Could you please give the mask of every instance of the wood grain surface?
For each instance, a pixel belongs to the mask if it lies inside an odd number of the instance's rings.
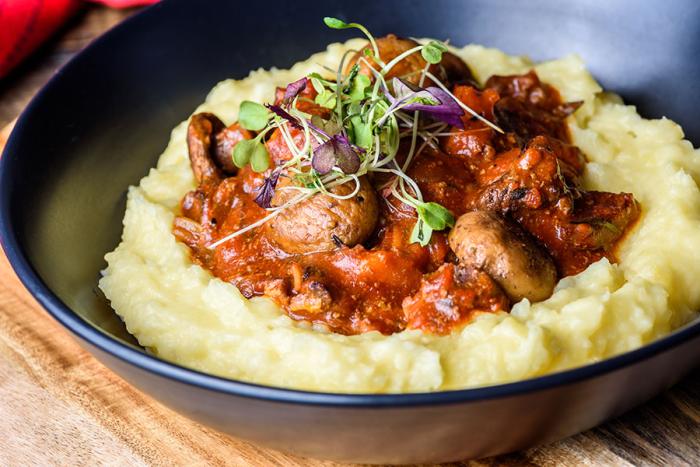
[[[0,253],[0,466],[54,465],[71,466],[116,465],[248,465],[332,466],[337,464],[290,456],[227,437],[178,415],[131,387],[82,350],[62,327],[46,314],[21,285],[4,256]],[[643,406],[600,427],[553,444],[499,457],[457,464],[487,466],[521,465],[700,465],[700,371],[696,371],[675,387]],[[54,69],[91,39],[133,11],[118,12],[91,7],[35,58],[12,75],[9,83],[0,83],[0,124],[11,122]],[[10,124],[0,132],[0,148],[9,134]]]

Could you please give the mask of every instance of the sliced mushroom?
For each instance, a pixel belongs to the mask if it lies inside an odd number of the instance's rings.
[[[337,199],[324,194],[317,194],[284,210],[265,225],[267,236],[287,253],[305,253],[333,250],[343,245],[354,246],[366,240],[374,230],[378,217],[378,204],[376,194],[366,177],[360,177],[360,189],[356,195],[348,199]],[[282,189],[291,183],[288,178],[281,178],[272,200],[272,206],[280,206],[299,194],[297,191]],[[352,193],[355,188],[355,183],[349,182],[330,189],[331,193],[342,196]]]
[[[557,278],[556,268],[548,254],[544,251],[515,224],[508,222],[497,214],[486,211],[473,211],[461,215],[447,238],[461,265],[474,267],[484,270],[500,285],[511,299],[516,302],[526,298],[531,301],[538,301],[546,299],[552,294]]]

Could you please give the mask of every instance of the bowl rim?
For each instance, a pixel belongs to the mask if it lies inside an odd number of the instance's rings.
[[[651,358],[681,345],[700,335],[700,322],[698,318],[673,332],[639,348],[590,364],[513,382],[455,390],[412,393],[343,393],[321,392],[270,386],[216,376],[182,366],[147,353],[104,332],[72,310],[45,284],[33,267],[20,245],[10,218],[10,196],[7,179],[11,178],[9,161],[19,157],[19,145],[23,136],[27,134],[32,115],[57,82],[62,79],[63,71],[70,68],[90,51],[116,38],[137,22],[149,20],[161,10],[176,2],[166,0],[153,5],[123,21],[96,39],[92,43],[62,66],[31,100],[18,119],[0,158],[0,243],[14,271],[28,291],[50,315],[77,337],[105,353],[137,368],[180,383],[224,394],[272,402],[322,406],[384,408],[412,406],[429,406],[481,401],[514,396],[558,387],[601,376]]]

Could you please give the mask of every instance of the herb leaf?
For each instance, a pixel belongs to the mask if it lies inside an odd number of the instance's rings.
[[[453,227],[455,222],[454,217],[451,212],[439,204],[432,202],[417,203],[415,207],[418,214],[418,218],[411,234],[410,243],[418,243],[422,246],[426,246],[429,242],[433,231],[443,230],[448,227]]]
[[[372,135],[371,126],[363,121],[361,115],[355,115],[350,118],[353,132],[353,139],[355,144],[365,149],[369,149],[372,144]]]
[[[266,107],[275,114],[284,119],[288,121],[291,126],[298,129],[303,129],[302,125],[297,118],[291,115],[286,111],[279,106],[275,105],[266,104]]]
[[[331,109],[335,108],[336,104],[336,93],[328,90],[324,90],[323,92],[318,94],[315,99],[315,103],[325,108]]]
[[[453,227],[455,222],[454,217],[451,212],[439,204],[434,202],[430,202],[426,203],[417,204],[416,208],[420,218],[434,230],[443,230],[448,227]]]
[[[365,90],[370,86],[371,82],[370,78],[365,75],[359,74],[355,76],[352,82],[352,87],[349,94],[351,102],[359,102],[365,98]]]
[[[270,117],[270,113],[263,105],[250,101],[243,101],[240,106],[239,115],[239,122],[244,129],[255,131],[259,131],[265,127]]]
[[[233,162],[237,167],[242,168],[247,165],[249,161],[257,143],[254,139],[250,140],[242,140],[237,143],[234,147],[233,152]]]
[[[271,208],[271,201],[281,172],[279,169],[275,169],[268,177],[266,177],[263,183],[258,192],[258,194],[254,200],[260,207],[265,208]]]
[[[353,26],[339,19],[332,17],[324,17],[323,21],[327,27],[334,29],[345,29],[353,27]]]
[[[269,154],[265,146],[262,142],[258,142],[255,146],[250,156],[250,164],[252,169],[256,172],[261,173],[265,171],[269,168],[270,164],[270,159]]]
[[[421,54],[426,61],[432,64],[439,64],[442,60],[442,54],[448,50],[445,44],[441,42],[437,41],[431,41],[421,49]]]
[[[337,134],[316,148],[312,160],[312,166],[317,173],[322,174],[329,173],[336,165],[346,174],[350,174],[355,173],[359,170],[361,162],[359,157],[350,144],[347,138],[341,134]]]
[[[419,243],[422,247],[426,246],[429,242],[432,235],[433,229],[428,225],[420,218],[416,221],[409,240],[412,243]]]
[[[291,104],[295,97],[299,94],[306,88],[307,84],[307,78],[302,78],[287,85],[283,99],[283,104],[287,106]]]
[[[392,81],[392,86],[396,97],[387,94],[387,96],[392,102],[392,107],[399,107],[404,111],[421,111],[436,119],[460,128],[464,127],[461,117],[464,113],[462,109],[456,101],[447,93],[443,90],[437,87],[430,87],[423,89],[409,84],[395,77]]]

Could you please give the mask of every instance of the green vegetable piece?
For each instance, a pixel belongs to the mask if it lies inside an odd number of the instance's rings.
[[[353,139],[355,144],[366,149],[370,148],[372,144],[372,133],[371,126],[363,121],[360,115],[353,115],[350,120],[352,125],[353,135]]]
[[[323,90],[325,91],[317,95],[315,99],[315,103],[325,108],[331,109],[335,108],[336,102],[336,95],[333,91]]]
[[[327,27],[334,29],[344,29],[353,27],[353,26],[339,19],[331,17],[324,17],[323,21]]]
[[[250,161],[251,167],[254,171],[260,173],[265,171],[269,168],[270,164],[270,159],[269,154],[264,144],[259,141],[255,146],[252,153],[250,157]]]
[[[321,81],[317,78],[315,77],[311,77],[311,81],[312,85],[318,94],[325,92],[325,88]]]
[[[353,84],[350,93],[350,102],[357,102],[363,100],[365,97],[365,91],[371,84],[370,78],[365,75],[358,74],[353,80]]]
[[[243,128],[253,131],[258,131],[263,129],[268,123],[270,116],[270,111],[262,105],[251,101],[242,101],[239,112],[239,122]]]
[[[434,230],[442,230],[448,227],[454,226],[455,220],[451,212],[439,204],[432,202],[418,204],[416,208],[420,218],[421,219]]]
[[[240,140],[234,147],[232,157],[233,155],[233,162],[237,167],[242,168],[247,165],[249,161],[257,143],[255,140]]]
[[[429,226],[421,219],[419,218],[413,228],[410,238],[410,243],[419,243],[422,247],[426,246],[429,242],[432,235],[433,229]]]
[[[441,62],[442,58],[442,54],[447,51],[447,47],[444,43],[436,41],[431,41],[421,49],[421,54],[426,61],[432,64],[437,64]]]

